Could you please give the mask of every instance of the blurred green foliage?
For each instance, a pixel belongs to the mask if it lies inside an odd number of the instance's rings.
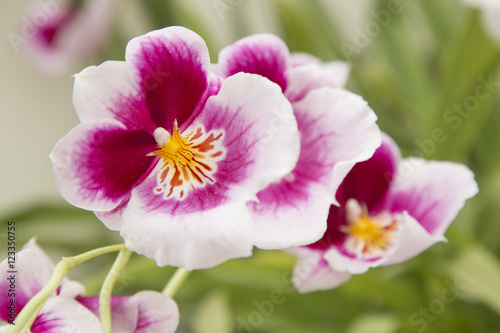
[[[464,6],[459,0],[401,0],[401,13],[390,15],[390,23],[369,39],[367,44],[348,56],[341,43],[355,45],[353,40],[344,40],[335,22],[330,20],[322,1],[272,1],[285,40],[292,51],[310,52],[324,60],[347,60],[353,69],[347,88],[364,97],[379,116],[379,126],[397,141],[404,155],[422,155],[428,159],[449,160],[465,163],[475,172],[481,192],[468,202],[446,234],[449,242],[436,245],[419,256],[402,264],[374,269],[349,281],[337,289],[301,295],[295,291],[290,281],[294,258],[280,251],[256,251],[252,258],[232,260],[212,269],[193,272],[176,297],[181,313],[181,325],[177,332],[209,333],[242,332],[302,333],[307,332],[387,333],[398,332],[500,332],[500,168],[500,94],[495,90],[464,116],[453,111],[455,105],[463,105],[483,81],[494,80],[500,58],[498,49],[482,29],[480,13]],[[93,214],[66,205],[61,207],[28,207],[21,213],[12,212],[2,218],[2,224],[11,218],[17,222],[18,247],[34,235],[51,257],[74,255],[96,247],[121,242],[119,235],[106,229]],[[150,260],[134,254],[115,290],[115,294],[129,294],[142,289],[162,290],[175,268],[159,268]],[[207,39],[212,55],[218,52],[211,41],[218,36],[206,36],[203,23],[196,16],[174,2],[148,0],[144,4],[155,28],[177,24],[193,29]],[[83,282],[89,294],[96,294],[114,258],[114,253],[84,264],[71,272],[70,276]],[[444,142],[431,142],[435,128],[442,129],[446,136]],[[388,9],[389,1],[375,1],[373,14]],[[123,43],[116,43],[116,54],[123,54]],[[240,27],[235,27],[242,37],[251,33]],[[370,22],[377,22],[371,13]],[[236,15],[236,9],[228,15]]]

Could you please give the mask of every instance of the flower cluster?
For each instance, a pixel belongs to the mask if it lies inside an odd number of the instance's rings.
[[[336,287],[354,274],[360,274],[375,266],[393,264],[409,259],[444,238],[444,233],[467,199],[475,195],[477,188],[473,173],[463,165],[447,162],[431,162],[416,158],[402,159],[395,143],[377,127],[375,114],[361,97],[344,89],[349,73],[347,64],[340,62],[323,63],[309,54],[291,54],[283,41],[275,35],[261,34],[248,37],[222,49],[217,64],[211,64],[206,45],[199,35],[183,27],[169,27],[132,39],[127,46],[124,61],[109,61],[76,74],[73,101],[81,123],[56,144],[51,154],[56,182],[63,197],[73,205],[92,211],[110,229],[119,231],[128,249],[154,259],[159,266],[168,265],[196,269],[212,267],[230,259],[250,256],[254,246],[263,249],[283,249],[299,257],[293,281],[299,291],[305,292]],[[138,322],[154,323],[141,316],[152,316],[165,327],[175,329],[177,317],[175,304],[163,295],[146,292],[111,301],[113,327],[123,325],[138,326]],[[65,294],[66,281],[36,319],[31,331],[43,326],[52,311],[49,304],[63,302],[80,309],[79,316],[98,328],[97,311],[99,299],[80,296],[81,290]],[[27,302],[44,282],[43,273],[38,280],[25,280]],[[31,244],[21,257],[40,256]],[[155,299],[154,308],[143,302],[144,298]]]
[[[478,191],[472,173],[465,167],[448,163],[407,160],[401,162],[396,144],[378,130],[374,113],[360,97],[343,89],[349,70],[347,64],[339,62],[323,63],[308,54],[290,54],[285,43],[275,35],[261,34],[247,37],[221,50],[218,64],[211,66],[205,42],[192,31],[179,27],[169,27],[132,39],[127,46],[125,62],[109,61],[97,67],[90,67],[75,76],[74,105],[82,122],[56,145],[51,155],[57,184],[63,196],[72,204],[93,211],[111,229],[119,231],[129,249],[155,259],[159,266],[172,265],[195,269],[211,267],[231,258],[250,256],[254,245],[263,249],[288,249],[318,260],[318,266],[307,280],[328,279],[322,287],[335,285],[350,274],[364,272],[369,267],[407,259],[444,237],[443,233],[466,199]],[[324,267],[336,272],[335,278],[322,271]]]

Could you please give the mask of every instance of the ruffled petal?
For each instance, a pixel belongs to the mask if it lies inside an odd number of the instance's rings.
[[[394,252],[381,262],[381,265],[384,266],[399,263],[407,260],[419,254],[434,244],[441,241],[446,241],[443,235],[431,235],[412,217],[405,213],[404,216],[403,228],[397,242],[398,244]]]
[[[259,203],[250,203],[256,222],[256,246],[267,249],[276,249],[310,244],[321,238],[327,228],[327,220],[331,204],[333,204],[336,190],[347,173],[354,164],[369,158],[380,144],[380,132],[375,122],[376,118],[375,114],[359,96],[346,91],[323,88],[314,91],[300,102],[294,104],[294,110],[301,136],[301,154],[294,170],[282,180],[269,186],[258,194]]]
[[[287,70],[291,65],[291,60],[289,51],[285,43],[277,36],[270,34],[258,34],[241,39],[233,44],[222,49],[219,55],[218,69],[223,77],[228,77],[239,72],[258,74],[263,76],[276,83],[285,91],[287,87]]]
[[[310,92],[318,88],[327,87],[339,89],[344,87],[349,75],[350,69],[349,65],[347,63],[338,61],[321,64],[309,64],[295,67],[289,71],[289,83],[285,94],[292,103],[301,100]]]
[[[348,280],[351,276],[351,274],[344,272],[339,272],[332,269],[328,263],[323,259],[321,251],[309,251],[300,256],[294,268],[292,281],[297,290],[302,293],[331,289],[336,287]]]
[[[156,149],[157,145],[153,137],[143,131],[127,131],[122,124],[114,120],[107,119],[82,123],[76,127],[57,143],[50,155],[57,186],[60,192],[67,201],[78,207],[91,210],[110,210],[116,207],[146,173],[154,159],[146,155]]]
[[[162,127],[171,132],[175,119],[181,127],[198,106],[208,86],[210,78],[208,74],[210,62],[207,47],[202,38],[195,33],[183,27],[168,27],[163,29],[150,32],[144,35],[133,39],[128,43],[125,56],[128,70],[134,80],[140,86],[145,97],[145,102],[151,118],[157,127]]]
[[[56,332],[65,333],[85,333],[94,332],[96,333],[105,332],[99,321],[98,317],[76,301],[75,300],[63,297],[51,297],[47,302],[34,322],[31,328],[31,333],[52,333]]]
[[[408,158],[401,162],[394,184],[390,207],[391,211],[406,211],[414,218],[432,235],[443,235],[450,224],[463,206],[466,200],[474,196],[479,190],[473,174],[465,165],[449,162],[428,161],[418,158]]]
[[[155,210],[146,209],[136,204],[133,196],[124,213],[121,234],[128,249],[144,255],[155,260],[160,267],[166,265],[184,267],[190,270],[212,267],[232,258],[251,256],[252,251],[252,225],[250,215],[244,204],[240,202],[224,204],[212,209],[189,214],[180,214],[168,215]]]
[[[76,111],[81,121],[84,122],[101,119],[110,118],[117,120],[131,130],[141,129],[153,134],[156,126],[151,119],[145,102],[145,98],[139,91],[138,85],[132,81],[127,71],[125,62],[121,61],[107,61],[98,66],[91,66],[76,74],[73,93],[73,103]]]
[[[347,200],[352,198],[357,200],[361,204],[365,204],[370,215],[375,215],[383,209],[387,205],[386,201],[391,183],[397,169],[400,158],[400,153],[398,147],[391,138],[383,133],[381,146],[376,150],[374,154],[369,160],[356,164],[347,175],[340,186],[336,196],[337,200],[343,207]]]

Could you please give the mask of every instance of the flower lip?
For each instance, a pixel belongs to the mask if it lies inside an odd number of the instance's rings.
[[[177,122],[175,119],[171,136],[169,132],[161,127],[157,128],[154,133],[155,139],[159,146],[159,149],[146,155],[154,156],[162,158],[156,171],[157,175],[157,186],[154,190],[154,194],[163,194],[164,199],[168,199],[174,197],[180,200],[184,199],[191,190],[215,183],[214,175],[217,170],[217,162],[221,160],[225,157],[226,150],[221,142],[225,132],[220,130],[207,132],[201,124],[194,125],[191,130],[186,130],[187,134],[181,135]]]
[[[347,235],[346,239],[343,246],[346,250],[357,257],[364,260],[378,258],[383,256],[393,249],[401,229],[401,224],[398,218],[387,213],[382,213],[374,217],[369,216],[366,206],[361,206],[356,200],[351,198],[346,202],[346,219],[349,224],[339,226],[339,230]]]

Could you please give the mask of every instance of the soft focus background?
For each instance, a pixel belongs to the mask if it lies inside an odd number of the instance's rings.
[[[48,2],[63,3],[68,0],[5,0],[0,2],[0,66],[1,137],[0,254],[5,258],[7,221],[16,220],[18,249],[33,235],[54,260],[120,241],[117,234],[106,229],[92,213],[73,208],[60,197],[55,186],[48,156],[54,144],[79,122],[71,103],[72,74],[90,65],[96,65],[107,59],[123,60],[125,43],[132,37],[170,25],[183,25],[197,32],[206,40],[214,63],[220,49],[240,38],[257,32],[272,32],[283,38],[291,50],[311,53],[325,60],[345,60],[353,67],[347,89],[363,96],[378,115],[380,127],[397,141],[404,155],[466,163],[475,173],[481,192],[468,202],[446,234],[449,243],[437,244],[419,256],[402,264],[370,270],[367,274],[356,276],[336,290],[299,295],[289,281],[294,259],[279,251],[255,251],[253,258],[233,260],[212,269],[193,272],[176,297],[181,313],[179,332],[207,333],[256,332],[300,333],[305,332],[388,333],[433,332],[500,332],[500,78],[498,71],[500,56],[500,31],[493,26],[500,20],[500,11],[494,0],[477,8],[459,0],[352,0],[186,0],[170,1],[148,0],[126,0],[113,2],[104,43],[95,52],[53,73],[36,64],[36,56],[18,47],[12,36],[21,36],[31,8]],[[153,262],[135,254],[115,288],[114,294],[130,294],[141,289],[161,290],[173,272],[173,268],[157,268]],[[77,267],[69,276],[86,284],[88,294],[96,294],[114,258],[109,254]]]

